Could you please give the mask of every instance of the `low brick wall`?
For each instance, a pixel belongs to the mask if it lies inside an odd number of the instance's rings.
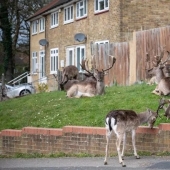
[[[0,154],[3,155],[11,156],[17,153],[29,153],[27,154],[34,153],[49,154],[62,153],[70,153],[74,154],[79,153],[85,153],[95,155],[105,155],[105,147],[106,143],[105,132],[106,134],[105,128],[95,127],[71,126],[66,126],[61,129],[43,128],[29,127],[25,127],[21,130],[14,130],[8,129],[0,131]],[[136,137],[136,143],[137,151],[146,152],[150,152],[148,153],[154,154],[167,151],[170,152],[170,124],[164,123],[150,130],[147,126],[142,126],[138,127]],[[131,154],[133,153],[131,138],[130,132],[127,136],[126,153]],[[117,154],[115,143],[115,136],[114,134],[111,140],[109,149],[111,154]]]

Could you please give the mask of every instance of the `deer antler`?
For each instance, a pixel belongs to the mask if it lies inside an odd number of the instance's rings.
[[[88,66],[88,62],[87,59],[82,59],[82,63],[80,64],[83,70],[87,71],[90,75],[92,75],[94,74],[90,72],[86,67],[86,62]]]
[[[111,69],[116,61],[116,58],[113,56],[109,55],[111,58],[112,56],[113,61],[111,67],[104,70],[102,68],[103,73],[104,72]]]
[[[158,114],[160,118],[160,115],[158,113],[160,109],[163,109],[164,105],[168,103],[170,103],[170,101],[163,98],[161,98],[159,102],[159,105],[157,111],[157,116]]]
[[[165,64],[170,58],[170,52],[168,51],[167,50],[168,55],[167,59],[161,64]]]

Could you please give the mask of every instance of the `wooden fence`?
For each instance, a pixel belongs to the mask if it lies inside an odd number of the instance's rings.
[[[136,82],[141,81],[145,81],[147,77],[146,70],[152,67],[152,60],[155,55],[160,55],[162,49],[164,48],[165,53],[164,54],[163,60],[165,60],[167,56],[166,50],[170,51],[170,26],[166,27],[156,28],[154,29],[135,32],[134,31],[132,43],[128,42],[114,43],[109,44],[111,45],[95,45],[94,48],[94,54],[93,62],[96,68],[101,69],[105,69],[109,67],[111,63],[111,57],[108,56],[110,55],[114,55],[112,56],[116,57],[116,62],[113,67],[108,73],[105,77],[105,84],[108,86],[112,86],[114,82],[120,85],[129,85]],[[131,77],[132,68],[137,72],[133,74],[135,75],[134,81],[130,81]],[[148,53],[150,57],[148,62],[147,60],[146,62],[146,54]],[[130,60],[133,60],[137,62],[130,62]],[[131,48],[130,45],[134,45]]]

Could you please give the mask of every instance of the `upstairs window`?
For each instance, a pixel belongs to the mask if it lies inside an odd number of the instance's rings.
[[[58,25],[58,12],[55,12],[51,14],[51,28],[57,27]]]
[[[109,9],[109,0],[95,0],[95,13],[101,12]]]
[[[79,2],[77,2],[76,7],[76,12],[77,10],[76,17],[77,18],[81,18],[87,16],[87,0],[83,0]]]
[[[51,49],[50,52],[50,73],[52,74],[56,74],[58,69],[59,63],[58,48],[53,48],[55,49]]]
[[[41,18],[40,20],[39,18],[39,31],[42,32],[45,30],[45,18]]]
[[[64,24],[66,24],[72,22],[73,22],[73,15],[74,17],[73,9],[73,5],[65,8],[64,9]]]
[[[38,20],[34,21],[32,23],[32,35],[35,34],[37,34],[37,26]]]

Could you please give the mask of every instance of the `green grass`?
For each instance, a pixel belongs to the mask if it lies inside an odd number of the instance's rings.
[[[97,96],[92,98],[82,98],[78,99],[74,98],[66,98],[65,92],[61,91],[57,91],[46,93],[41,93],[27,96],[19,98],[11,99],[7,101],[0,102],[0,130],[7,129],[21,129],[28,126],[39,127],[58,128],[62,128],[63,126],[70,125],[91,126],[104,127],[105,117],[108,112],[113,109],[132,109],[138,113],[144,111],[148,108],[152,110],[156,111],[160,97],[150,93],[156,86],[149,86],[145,84],[126,86],[113,86],[106,89],[106,94],[101,96]],[[169,122],[163,115],[163,111],[160,111],[161,117],[162,118],[158,118],[155,125],[157,125],[164,122],[164,123]]]

